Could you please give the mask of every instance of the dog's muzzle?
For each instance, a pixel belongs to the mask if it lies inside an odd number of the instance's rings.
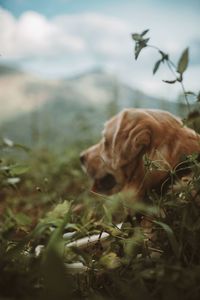
[[[100,178],[95,180],[92,189],[93,192],[107,193],[113,189],[117,183],[115,178],[111,173],[110,175],[109,173],[104,176]]]
[[[93,162],[96,161],[96,162],[97,163],[92,165],[92,159],[90,162],[90,167],[88,167],[88,152],[84,152],[80,154],[80,159],[83,170],[89,175],[89,177],[93,179],[93,185],[91,190],[97,193],[108,194],[108,195],[112,193],[112,189],[117,185],[117,182],[113,174],[110,173],[105,171],[105,173],[102,172],[102,161],[98,156],[94,158],[93,157]],[[101,169],[102,175],[98,174],[99,169],[100,171]]]

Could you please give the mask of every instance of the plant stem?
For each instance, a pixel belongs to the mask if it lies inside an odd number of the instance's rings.
[[[188,111],[190,114],[190,106],[188,98],[184,85],[182,81],[180,82],[184,95],[187,105]]]
[[[181,78],[181,80],[178,80],[178,78],[176,72],[175,73],[176,68],[175,64],[168,58],[167,58],[163,61],[166,61],[167,65],[169,69],[172,73],[174,76],[176,80],[180,82],[183,93],[186,103],[188,111],[189,114],[190,112],[190,106],[188,98],[184,85]],[[153,45],[147,45],[147,46],[156,50],[159,52],[164,52],[162,51],[157,47]]]

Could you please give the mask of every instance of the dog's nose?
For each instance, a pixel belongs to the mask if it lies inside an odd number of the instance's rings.
[[[83,154],[80,155],[80,160],[82,164],[84,164],[86,159],[86,156]]]

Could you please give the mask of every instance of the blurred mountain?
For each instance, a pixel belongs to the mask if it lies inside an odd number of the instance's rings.
[[[58,84],[56,81],[52,82],[45,81],[43,80],[27,74],[15,68],[10,67],[5,65],[0,65],[0,102],[1,106],[0,115],[0,123],[5,120],[19,114],[30,111],[36,107],[40,106],[45,103],[49,96],[51,89],[54,89]]]
[[[0,66],[0,101],[1,105],[0,116],[0,136],[7,137],[21,143],[31,145],[40,144],[44,144],[49,146],[58,143],[70,144],[74,142],[83,141],[88,142],[100,134],[104,121],[124,107],[158,108],[167,110],[178,115],[184,115],[186,111],[185,105],[152,98],[139,91],[133,89],[121,82],[113,75],[104,73],[100,70],[94,70],[68,79],[56,80],[45,80],[5,66]]]

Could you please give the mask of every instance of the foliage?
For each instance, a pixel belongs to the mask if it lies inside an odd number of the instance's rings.
[[[153,75],[157,72],[159,68],[162,63],[166,63],[174,78],[169,80],[162,80],[166,83],[170,84],[174,84],[178,81],[181,85],[184,97],[188,108],[188,112],[190,113],[190,107],[189,102],[188,95],[192,95],[196,97],[197,101],[199,101],[199,94],[200,93],[196,94],[195,93],[190,91],[186,91],[185,87],[183,83],[183,75],[186,70],[188,66],[189,60],[189,48],[186,48],[181,55],[179,59],[177,64],[176,64],[170,59],[170,55],[161,50],[157,47],[153,45],[148,44],[150,38],[144,38],[144,34],[145,36],[149,31],[150,30],[145,30],[140,34],[136,33],[132,34],[132,38],[135,42],[135,59],[137,59],[142,49],[147,47],[152,48],[158,51],[158,52],[161,57],[155,64],[153,70]]]

